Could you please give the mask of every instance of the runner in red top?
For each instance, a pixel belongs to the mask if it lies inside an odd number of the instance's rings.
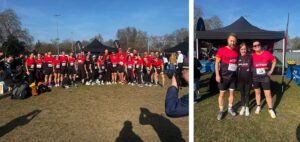
[[[257,106],[255,112],[258,115],[261,109],[260,105],[261,101],[260,91],[260,87],[262,87],[265,95],[266,101],[268,105],[269,109],[269,113],[271,117],[272,118],[276,118],[276,115],[273,109],[272,101],[272,97],[270,87],[271,89],[270,81],[270,77],[274,70],[276,64],[276,60],[275,58],[270,52],[261,50],[261,45],[259,41],[254,41],[253,43],[253,47],[254,53],[252,54],[253,62],[253,84],[255,92]],[[269,64],[272,64],[270,69]]]
[[[127,56],[129,57],[126,59],[128,59],[126,63],[127,77],[128,85],[130,85],[134,86],[134,81],[133,83],[134,79],[134,59],[133,61],[131,56]]]
[[[58,55],[56,55],[54,60],[53,61],[53,65],[54,79],[55,87],[59,87],[60,85],[60,76],[61,66],[61,62]]]
[[[117,72],[116,74],[117,70],[117,67],[119,62],[118,58],[117,58],[115,53],[113,51],[110,57],[110,61],[112,65],[111,75],[112,79],[111,77],[112,81],[112,84],[118,84],[116,83],[117,79]]]
[[[32,52],[26,60],[25,63],[26,73],[29,77],[29,84],[32,85],[30,84],[34,83],[34,78],[35,64],[34,55]]]
[[[78,66],[78,75],[82,83],[84,84],[84,80],[86,75],[85,72],[84,64],[85,62],[85,58],[83,53],[78,53],[78,57],[76,59],[76,63]]]
[[[137,58],[135,62],[136,62],[135,67],[135,73],[137,80],[138,85],[139,87],[143,87],[142,84],[142,80],[143,76],[142,78],[143,68],[143,64],[144,62],[142,58],[138,55],[137,54]]]
[[[120,58],[120,57],[122,54],[125,59],[126,61],[127,57],[127,54],[124,52],[123,52],[121,48],[118,48],[118,52],[116,53],[116,57],[119,58]]]
[[[156,56],[155,57],[152,64],[154,68],[154,79],[155,85],[158,85],[158,74],[162,75],[161,76],[162,84],[160,85],[164,86],[164,83],[165,81],[163,72],[164,70],[163,62]]]
[[[99,69],[99,82],[96,83],[100,85],[104,85],[105,79],[105,61],[102,55],[100,55],[97,60],[97,65]]]
[[[216,80],[219,84],[220,95],[219,96],[219,108],[220,110],[217,119],[220,120],[222,119],[225,113],[224,106],[225,92],[229,87],[229,97],[228,102],[229,100],[228,107],[228,113],[235,117],[236,113],[233,109],[232,107],[233,103],[234,93],[236,78],[237,63],[238,53],[236,50],[236,44],[237,40],[236,35],[232,34],[230,34],[227,39],[227,41],[228,45],[219,49],[216,55],[215,70],[216,76]]]
[[[43,65],[43,61],[41,56],[42,55],[38,53],[37,55],[37,59],[35,60],[36,66],[36,71],[35,75],[36,79],[36,84],[37,86],[39,82],[42,82],[43,78],[43,69],[42,71]]]
[[[71,52],[69,56],[67,58],[67,72],[72,83],[72,84],[75,83],[76,79],[76,76],[75,63],[76,60],[73,54],[73,52]]]
[[[122,86],[125,82],[125,77],[124,79],[125,74],[124,76],[125,70],[126,59],[124,55],[125,54],[120,54],[119,57],[117,57],[119,61],[118,64],[117,75],[118,73],[119,81],[118,81]]]
[[[144,70],[145,82],[146,86],[152,87],[150,86],[152,86],[151,83],[151,77],[152,71],[151,73],[152,67],[152,65],[150,61],[149,62],[147,58],[144,58],[144,63],[143,67],[144,65]]]
[[[63,78],[63,77],[67,76],[67,62],[68,58],[65,54],[65,51],[62,51],[60,57],[59,55],[59,59],[61,63],[60,78],[62,82]]]
[[[43,67],[45,75],[45,83],[43,84],[48,85],[48,87],[52,87],[51,85],[53,70],[53,60],[52,53],[50,52],[48,52],[47,55],[44,56],[44,65]]]

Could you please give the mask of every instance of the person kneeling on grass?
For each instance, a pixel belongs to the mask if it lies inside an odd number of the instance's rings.
[[[178,84],[175,76],[173,75],[172,79],[172,83],[170,87],[168,88],[165,101],[165,110],[166,114],[170,117],[178,117],[187,116],[189,112],[189,95],[187,94],[180,98],[178,98]],[[188,84],[189,80],[189,68],[188,61],[184,61],[182,67],[182,72],[181,70],[183,80]]]
[[[239,113],[241,115],[249,116],[250,112],[249,111],[249,96],[252,83],[252,57],[251,55],[247,53],[247,47],[245,43],[241,43],[240,46],[239,50],[240,54],[238,58],[237,80],[237,85],[240,92],[241,96],[242,107]]]

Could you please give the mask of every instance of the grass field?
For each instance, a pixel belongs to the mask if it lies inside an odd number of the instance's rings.
[[[282,96],[281,92],[281,77],[277,75],[272,76],[272,84],[273,102],[275,110],[277,113],[277,118],[272,120],[267,111],[267,107],[265,101],[262,105],[262,112],[258,115],[254,114],[255,104],[254,94],[251,92],[250,110],[252,107],[251,113],[249,117],[241,116],[235,116],[227,115],[223,120],[219,121],[217,120],[218,108],[218,97],[217,93],[213,93],[207,92],[208,82],[211,74],[207,74],[202,77],[200,93],[203,99],[194,106],[195,114],[195,142],[206,141],[216,141],[229,142],[236,141],[240,142],[249,141],[284,142],[300,141],[300,86],[297,86],[294,81],[288,83],[286,90]],[[235,106],[238,106],[241,97],[237,91],[236,93],[234,101]],[[227,100],[228,95],[226,95],[226,104]]]
[[[164,104],[165,94],[167,87],[146,87],[140,88],[136,86],[129,86],[113,85],[111,86],[81,86],[72,89],[54,88],[51,92],[35,97],[31,97],[24,100],[12,100],[7,96],[0,96],[0,141],[77,141],[106,141],[184,141],[188,141],[188,117],[178,118],[168,118],[164,112]],[[187,93],[188,89],[186,88],[181,91],[181,95]],[[169,79],[166,84],[171,84]]]

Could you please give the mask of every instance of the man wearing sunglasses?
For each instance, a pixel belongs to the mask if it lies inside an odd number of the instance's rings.
[[[272,74],[276,64],[276,60],[274,56],[269,52],[268,51],[264,51],[261,49],[261,45],[259,41],[254,41],[253,43],[253,47],[254,53],[252,54],[253,60],[253,66],[254,70],[253,71],[253,84],[255,92],[257,106],[255,112],[257,114],[259,114],[261,109],[260,105],[261,101],[261,92],[260,88],[262,88],[264,92],[267,104],[269,109],[269,113],[271,117],[272,118],[276,118],[276,115],[273,109],[272,103],[272,99],[270,87],[270,75]],[[270,69],[269,63],[270,64],[272,64]]]
[[[218,86],[220,91],[220,94],[218,99],[219,107],[220,110],[217,117],[218,120],[222,120],[224,116],[225,112],[224,107],[225,95],[225,91],[229,89],[229,95],[228,102],[229,100],[228,107],[228,113],[232,115],[232,116],[236,116],[236,112],[234,111],[232,107],[234,95],[235,86],[236,78],[237,63],[238,53],[235,48],[236,48],[236,45],[237,39],[235,34],[230,34],[227,39],[227,46],[220,48],[217,53],[216,56],[215,66],[216,80],[218,82]]]

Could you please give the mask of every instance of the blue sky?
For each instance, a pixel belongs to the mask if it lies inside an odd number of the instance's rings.
[[[195,5],[200,6],[202,9],[204,16],[204,18],[208,18],[214,16],[214,15],[219,16],[222,21],[224,26],[226,26],[237,20],[240,16],[244,16],[249,22],[258,27],[263,29],[270,30],[275,30],[279,31],[281,30],[285,30],[287,21],[288,13],[290,13],[289,32],[289,36],[293,37],[300,36],[300,0],[269,0],[271,1],[263,0],[195,0]]]
[[[0,0],[0,11],[2,11],[6,8],[10,8],[14,9],[20,18],[22,23],[22,26],[28,29],[35,40],[46,41],[56,38],[56,19],[53,14],[59,13],[61,15],[58,19],[59,31],[60,38],[61,40],[73,38],[75,40],[89,39],[100,33],[103,36],[104,40],[112,39],[116,39],[116,33],[118,29],[133,26],[148,33],[148,35],[163,35],[167,33],[170,33],[180,28],[188,28],[188,0],[179,0],[175,1],[169,0],[92,0]]]

